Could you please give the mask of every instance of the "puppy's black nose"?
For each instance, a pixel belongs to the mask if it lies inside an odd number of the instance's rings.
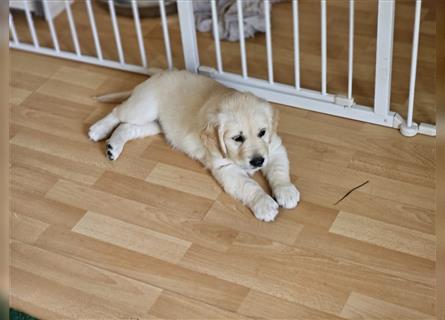
[[[250,162],[250,164],[254,167],[261,167],[264,162],[264,158],[260,156],[257,156],[253,158]]]

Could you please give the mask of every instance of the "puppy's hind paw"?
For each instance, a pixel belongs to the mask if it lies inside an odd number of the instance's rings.
[[[273,192],[276,199],[279,205],[283,207],[288,209],[295,208],[297,205],[300,199],[300,194],[296,187],[293,184],[289,183],[290,184],[281,185],[274,188]]]
[[[107,159],[113,161],[117,159],[122,151],[122,148],[120,148],[116,145],[114,145],[108,141],[106,144],[106,155]]]
[[[256,218],[261,221],[269,222],[274,220],[278,213],[278,204],[267,194],[259,198],[251,207],[252,210]]]

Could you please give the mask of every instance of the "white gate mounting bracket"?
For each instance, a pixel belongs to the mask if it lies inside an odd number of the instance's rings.
[[[393,127],[396,128],[400,129],[400,133],[404,136],[411,137],[415,136],[418,133],[425,135],[432,136],[436,136],[436,127],[437,126],[426,123],[422,123],[418,124],[414,122],[412,124],[409,128],[406,122],[400,114],[396,113],[394,117],[394,120]]]

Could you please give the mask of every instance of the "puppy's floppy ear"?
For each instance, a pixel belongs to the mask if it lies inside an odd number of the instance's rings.
[[[213,122],[209,122],[202,131],[200,136],[202,140],[204,145],[208,150],[212,154],[219,154],[225,157],[227,153],[227,150],[224,141],[224,129],[223,125],[218,125]]]
[[[223,124],[220,124],[218,127],[218,134],[219,146],[221,150],[223,155],[226,156],[227,154],[227,149],[224,140],[224,128]]]

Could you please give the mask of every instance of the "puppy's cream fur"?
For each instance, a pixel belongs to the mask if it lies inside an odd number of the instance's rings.
[[[94,142],[108,137],[106,153],[109,160],[117,160],[126,142],[132,139],[158,134],[162,131],[171,145],[204,164],[211,172],[227,193],[240,200],[251,209],[257,218],[264,221],[272,221],[278,213],[278,207],[292,208],[296,206],[299,200],[299,192],[290,181],[288,157],[285,149],[276,131],[278,119],[277,112],[273,110],[269,103],[249,93],[242,93],[226,87],[211,79],[184,71],[170,71],[157,74],[136,87],[132,92],[113,94],[97,98],[102,101],[109,101],[130,97],[112,110],[112,112],[92,126],[89,131],[89,136]],[[260,168],[264,174],[270,185],[276,200],[269,196],[250,176]],[[254,163],[254,159],[263,159],[262,163]]]

